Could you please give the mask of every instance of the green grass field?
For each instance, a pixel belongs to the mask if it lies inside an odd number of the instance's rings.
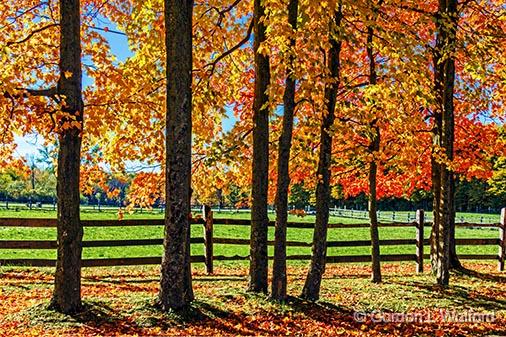
[[[140,226],[138,227],[119,227],[115,228],[107,227],[89,227],[84,229],[84,240],[108,240],[162,238],[163,234],[163,226]],[[162,246],[135,246],[131,247],[115,247],[85,248],[83,252],[83,258],[143,257],[152,256],[160,256],[162,252]],[[56,228],[22,228],[2,227],[0,222],[0,240],[54,240],[56,236]],[[368,228],[329,229],[328,241],[366,240],[370,239]],[[56,218],[56,214],[53,210],[0,209],[0,218]],[[52,250],[23,250],[1,249],[0,254],[0,259],[17,258],[55,258],[56,252]],[[214,225],[214,238],[235,238],[248,239],[250,234],[249,226]],[[457,228],[456,237],[461,238],[498,238],[498,228],[473,229]],[[411,228],[380,228],[380,239],[408,239],[415,238],[415,227]],[[249,255],[249,246],[215,244],[214,255]],[[82,212],[82,219],[117,219],[119,215],[112,209],[105,209],[101,212],[84,208]],[[460,246],[457,251],[462,254],[497,254],[498,246]],[[313,229],[304,229],[288,228],[288,240],[297,241],[312,242]],[[328,255],[358,255],[369,254],[369,247],[346,247],[342,248],[329,248]],[[125,215],[125,219],[160,219],[164,215],[158,210],[146,210]],[[382,254],[414,254],[416,246],[384,246],[381,250]],[[249,219],[249,212],[224,212],[215,212],[215,218],[230,218]],[[330,222],[335,223],[365,223],[367,220],[338,217],[331,217]],[[310,248],[288,247],[288,254],[311,254]],[[314,222],[314,216],[308,216],[302,217],[290,216],[288,221],[303,222]],[[192,255],[202,255],[204,248],[202,244],[193,244],[192,249]],[[201,226],[195,225],[192,228],[192,237],[201,237],[203,231]],[[274,239],[274,229],[269,227],[269,238]],[[429,230],[425,229],[425,237],[429,237]],[[272,246],[269,252],[272,256]],[[273,218],[275,214],[269,214]]]

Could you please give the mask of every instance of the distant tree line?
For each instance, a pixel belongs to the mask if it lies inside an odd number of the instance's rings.
[[[38,204],[56,204],[56,177],[52,167],[31,164],[27,173],[14,170],[6,170],[0,174],[0,200],[5,207],[9,208],[9,203],[22,203],[34,208]],[[506,203],[506,193],[500,191],[493,180],[489,182],[481,180],[456,181],[455,200],[456,210],[462,212],[491,213],[498,213]],[[126,181],[118,179],[110,173],[106,183],[110,190],[119,190],[117,194],[109,196],[108,191],[97,185],[92,187],[92,193],[81,194],[81,205],[96,205],[98,210],[101,206],[113,206],[124,207],[132,177]],[[378,201],[378,210],[413,211],[417,209],[432,210],[432,195],[430,191],[415,191],[409,198],[383,198]],[[220,208],[242,208],[247,206],[249,195],[236,186],[232,185],[225,192],[218,190],[212,204]],[[310,189],[306,189],[303,184],[295,184],[291,187],[288,201],[290,209],[308,210],[315,206],[314,192]],[[346,198],[339,195],[340,186],[335,186],[330,205],[333,207],[360,210],[367,210],[368,197],[363,193],[355,197]],[[200,204],[199,195],[195,195],[192,204]],[[153,207],[163,207],[163,200],[159,200]]]

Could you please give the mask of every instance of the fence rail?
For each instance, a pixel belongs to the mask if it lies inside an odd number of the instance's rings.
[[[202,218],[192,220],[192,225],[203,226],[203,237],[191,238],[191,244],[204,244],[203,255],[196,255],[191,257],[192,262],[205,263],[207,272],[213,273],[213,261],[235,261],[248,260],[249,256],[232,255],[234,256],[214,255],[213,248],[215,244],[226,245],[250,245],[250,239],[214,237],[213,232],[214,225],[235,226],[250,226],[250,220],[232,219],[213,219],[213,213],[209,207],[204,207]],[[418,210],[413,222],[396,222],[379,224],[380,227],[407,227],[416,228],[416,236],[412,239],[388,239],[380,240],[380,246],[412,246],[416,249],[415,254],[388,254],[380,256],[382,261],[412,261],[416,263],[418,272],[422,272],[424,260],[430,257],[424,251],[424,246],[429,245],[429,240],[424,238],[424,227],[432,225],[425,221],[423,210]],[[499,238],[462,238],[456,239],[456,245],[476,245],[499,246],[498,255],[487,254],[459,255],[459,259],[484,260],[498,260],[499,270],[503,271],[506,257],[506,232],[505,228],[506,210],[502,209],[501,223],[484,224],[458,223],[458,227],[495,227],[499,229]],[[83,259],[83,267],[141,265],[160,264],[161,257],[136,257],[134,258],[117,258]],[[83,241],[82,246],[87,248],[100,247],[158,246],[163,244],[163,239],[102,240]],[[165,223],[162,219],[150,219],[148,220],[83,220],[81,224],[85,227],[161,226]],[[8,249],[45,250],[57,248],[57,242],[53,240],[0,240],[0,249]],[[34,219],[0,218],[0,227],[21,227],[44,228],[56,227],[57,219]],[[55,259],[0,259],[0,265],[45,267],[55,265]],[[339,256],[327,256],[327,263],[371,262],[371,255],[341,255]],[[350,240],[346,241],[327,241],[327,247],[366,247],[371,245],[370,240]],[[333,223],[329,224],[329,228],[342,229],[365,228],[370,226],[366,223],[356,224]],[[288,222],[288,228],[310,229],[314,228],[314,224],[301,222]],[[299,241],[287,241],[287,247],[311,247],[311,243]],[[289,255],[286,260],[309,260],[311,255]],[[274,222],[270,221],[269,226],[274,226]],[[274,241],[269,241],[269,245],[274,245]]]
[[[117,227],[140,226],[164,226],[164,219],[129,219],[127,220],[81,220],[83,227]],[[0,227],[23,227],[46,228],[57,227],[57,220],[53,218],[0,218]],[[213,225],[248,226],[251,224],[250,220],[242,219],[236,219],[218,218],[213,220]],[[351,224],[339,223],[329,223],[328,229],[349,228],[368,228],[371,226],[367,223],[355,223]],[[501,223],[487,223],[483,224],[462,222],[464,223],[456,223],[456,227],[463,227],[470,228],[475,227],[480,228],[485,227],[498,228],[502,227]],[[385,222],[380,222],[378,227],[413,227],[417,225],[416,221],[410,222],[395,222],[391,223]],[[314,229],[314,224],[307,222],[287,222],[287,228]],[[206,221],[202,218],[191,220],[191,225],[203,225]],[[424,227],[430,227],[433,222],[424,222]],[[276,221],[270,221],[268,226],[274,227]]]
[[[416,220],[416,212],[412,211],[377,211],[377,217],[380,221],[403,222],[411,222]],[[471,216],[461,214],[456,216],[455,220],[459,223],[463,223],[468,222],[471,218],[473,223],[482,225],[487,224],[492,224],[497,221],[497,216],[489,214],[482,214]],[[369,215],[368,211],[360,210],[346,209],[334,208],[329,213],[333,216],[357,219],[368,219]],[[432,221],[432,215],[427,213],[426,218],[427,221]]]

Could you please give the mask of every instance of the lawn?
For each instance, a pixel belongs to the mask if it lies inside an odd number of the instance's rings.
[[[502,335],[506,334],[506,275],[496,272],[497,262],[465,261],[465,266],[475,271],[471,274],[452,274],[450,287],[444,290],[434,286],[434,277],[428,272],[417,275],[414,262],[382,263],[383,284],[370,284],[370,264],[328,264],[322,285],[321,301],[311,304],[293,296],[284,304],[273,302],[263,295],[256,295],[246,292],[248,267],[247,261],[235,262],[215,262],[215,275],[206,275],[202,262],[193,264],[194,288],[196,299],[189,314],[183,316],[172,313],[162,315],[154,306],[158,288],[159,266],[83,268],[83,294],[87,311],[74,317],[57,314],[46,309],[53,285],[53,268],[0,267],[0,336],[55,335],[61,336],[204,335],[252,335],[275,336],[283,335],[404,336],[463,336]],[[163,234],[162,226],[145,226],[141,227],[85,227],[84,240],[161,238]],[[161,256],[162,246],[136,246],[132,247],[84,248],[84,258]],[[16,228],[0,227],[0,240],[55,240],[55,228]],[[301,291],[307,270],[308,261],[288,261],[289,294],[298,295]],[[370,238],[368,228],[329,229],[329,240],[366,240]],[[249,239],[249,226],[214,225],[214,237]],[[0,258],[55,258],[55,252],[51,250],[0,250]],[[468,312],[491,314],[494,320],[490,322],[449,322],[444,316],[455,311],[464,315]],[[498,229],[457,228],[457,238],[498,238]],[[408,313],[426,320],[411,324],[372,321],[379,313],[387,318],[393,313]],[[381,239],[415,238],[415,228],[380,228]],[[249,246],[215,244],[215,255],[249,255]],[[2,210],[0,217],[55,217],[54,211],[8,211]],[[310,242],[313,234],[312,229],[288,228],[288,240]],[[497,246],[458,246],[459,253],[474,254],[497,254]],[[329,255],[356,255],[369,254],[369,247],[349,247],[345,248],[329,248]],[[82,211],[82,219],[118,219],[114,211],[99,212],[87,209]],[[382,254],[415,253],[414,246],[382,246]],[[128,219],[143,219],[162,218],[160,211],[145,211],[124,215]],[[248,219],[249,213],[216,212],[214,217]],[[332,217],[331,223],[364,223],[364,220]],[[310,254],[310,248],[288,247],[288,254]],[[203,255],[203,244],[193,244],[192,255]],[[192,237],[202,237],[202,225],[193,225]],[[313,222],[314,215],[301,218],[290,216],[290,221]],[[269,228],[269,238],[273,239],[273,228]],[[428,227],[425,236],[429,235]]]
[[[465,266],[479,272],[471,274],[452,274],[450,286],[446,289],[436,287],[431,273],[416,274],[412,264],[395,263],[383,265],[384,279],[383,284],[371,284],[369,280],[369,267],[362,265],[332,265],[327,268],[322,284],[321,299],[318,303],[305,302],[296,297],[283,304],[273,302],[263,295],[255,295],[247,292],[247,267],[217,267],[214,275],[206,275],[202,267],[194,266],[193,283],[196,299],[188,315],[163,314],[156,310],[154,303],[158,291],[159,267],[88,268],[83,271],[83,296],[87,310],[83,313],[73,317],[57,314],[46,309],[53,285],[52,268],[0,268],[0,336],[172,336],[176,335],[227,336],[249,335],[276,336],[286,335],[313,336],[490,336],[506,335],[506,276],[495,271],[495,263],[472,263]],[[289,293],[296,296],[301,292],[306,269],[292,266],[288,269]],[[491,322],[450,322],[446,313],[462,314],[473,313],[487,314]],[[413,323],[385,322],[394,312],[420,316],[420,320]]]
[[[84,231],[84,240],[106,240],[163,238],[163,226],[139,226],[137,227],[87,227]],[[133,246],[131,247],[113,247],[85,248],[83,252],[83,258],[143,257],[141,256],[162,256],[162,246]],[[2,227],[0,222],[0,240],[54,240],[56,236],[56,228],[16,228]],[[329,229],[328,241],[370,240],[369,228],[344,228],[342,229]],[[0,259],[17,258],[55,258],[55,250],[13,250],[1,249],[0,254]],[[249,239],[249,226],[214,225],[214,238],[234,238]],[[57,215],[51,210],[9,210],[1,209],[0,217],[35,218],[53,218]],[[457,238],[498,238],[498,228],[457,228],[456,234]],[[380,228],[380,239],[415,239],[415,228],[391,228]],[[249,254],[249,246],[215,244],[214,255],[238,255],[245,256]],[[111,209],[105,209],[101,212],[90,209],[82,209],[82,219],[118,219],[117,212]],[[288,228],[287,240],[307,242],[312,242],[313,229],[306,229]],[[458,246],[458,252],[462,254],[497,254],[498,246]],[[369,247],[347,247],[343,248],[329,248],[328,255],[360,255],[369,254]],[[163,214],[158,210],[146,210],[124,215],[126,219],[147,219],[162,218]],[[381,248],[382,254],[414,254],[415,250],[414,246],[385,246]],[[229,218],[248,219],[250,215],[246,212],[232,212],[215,212],[215,218]],[[330,223],[365,223],[365,220],[342,217],[331,217]],[[310,247],[288,247],[288,254],[311,254]],[[304,222],[314,222],[314,216],[299,217],[290,215],[289,221]],[[193,244],[192,249],[192,255],[202,255],[204,248],[202,244]],[[193,225],[192,230],[192,237],[201,237],[203,231],[201,225]],[[275,230],[271,227],[269,231],[269,239],[273,239]],[[429,237],[428,227],[425,231],[425,238]],[[293,261],[294,264],[306,263]],[[272,256],[272,246],[269,252]],[[274,214],[269,215],[274,219]],[[248,262],[241,262],[243,265]]]

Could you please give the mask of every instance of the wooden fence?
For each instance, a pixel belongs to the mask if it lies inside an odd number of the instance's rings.
[[[204,207],[203,217],[192,221],[192,225],[202,226],[204,236],[197,238],[191,238],[191,244],[204,244],[203,255],[192,256],[190,261],[205,263],[207,272],[213,273],[213,261],[231,261],[248,260],[250,256],[226,256],[213,254],[213,248],[215,244],[228,245],[250,245],[249,239],[226,238],[213,237],[213,229],[214,225],[233,226],[250,226],[250,220],[230,219],[213,219],[213,213],[208,207]],[[410,223],[382,223],[379,227],[416,227],[416,236],[411,239],[388,239],[380,240],[380,246],[413,246],[414,254],[403,254],[381,255],[381,261],[412,261],[416,263],[418,272],[422,272],[424,260],[430,257],[424,253],[424,246],[429,245],[429,240],[424,238],[424,227],[429,227],[430,223],[424,221],[424,211],[418,210],[415,221]],[[486,254],[459,255],[460,259],[481,260],[497,260],[500,272],[504,270],[506,254],[506,209],[502,209],[501,223],[493,224],[481,224],[459,223],[457,227],[492,227],[499,228],[499,238],[465,238],[456,240],[456,245],[490,245],[498,247],[498,255]],[[143,257],[83,259],[83,267],[113,266],[160,264],[162,257]],[[103,240],[83,241],[83,247],[117,247],[163,245],[163,239],[134,239],[132,240]],[[153,226],[163,226],[163,219],[152,220],[83,220],[81,224],[85,227]],[[4,240],[0,238],[0,249],[56,249],[58,243],[53,240]],[[0,227],[56,227],[57,223],[55,219],[26,219],[0,218]],[[49,259],[0,259],[0,265],[19,266],[55,266],[55,260]],[[341,255],[337,256],[327,256],[327,263],[367,262],[371,260],[371,255]],[[350,241],[327,241],[327,247],[367,247],[371,244],[369,240],[354,240]],[[342,229],[369,228],[369,223],[353,224],[331,223],[328,229]],[[313,223],[288,222],[288,228],[309,229],[315,228]],[[296,241],[287,241],[287,247],[311,247],[311,243]],[[309,260],[311,255],[288,255],[287,260]],[[274,226],[274,222],[270,221],[269,226]],[[274,241],[269,241],[268,245],[273,245]]]
[[[377,217],[380,222],[412,222],[416,220],[416,211],[377,211]],[[457,214],[456,221],[462,223],[467,222],[477,224],[491,224],[496,223],[498,219],[496,214],[477,214],[471,215]],[[334,208],[329,212],[332,216],[356,219],[369,220],[369,212],[362,210],[344,209]],[[425,219],[428,222],[432,221],[432,213],[426,214]]]

